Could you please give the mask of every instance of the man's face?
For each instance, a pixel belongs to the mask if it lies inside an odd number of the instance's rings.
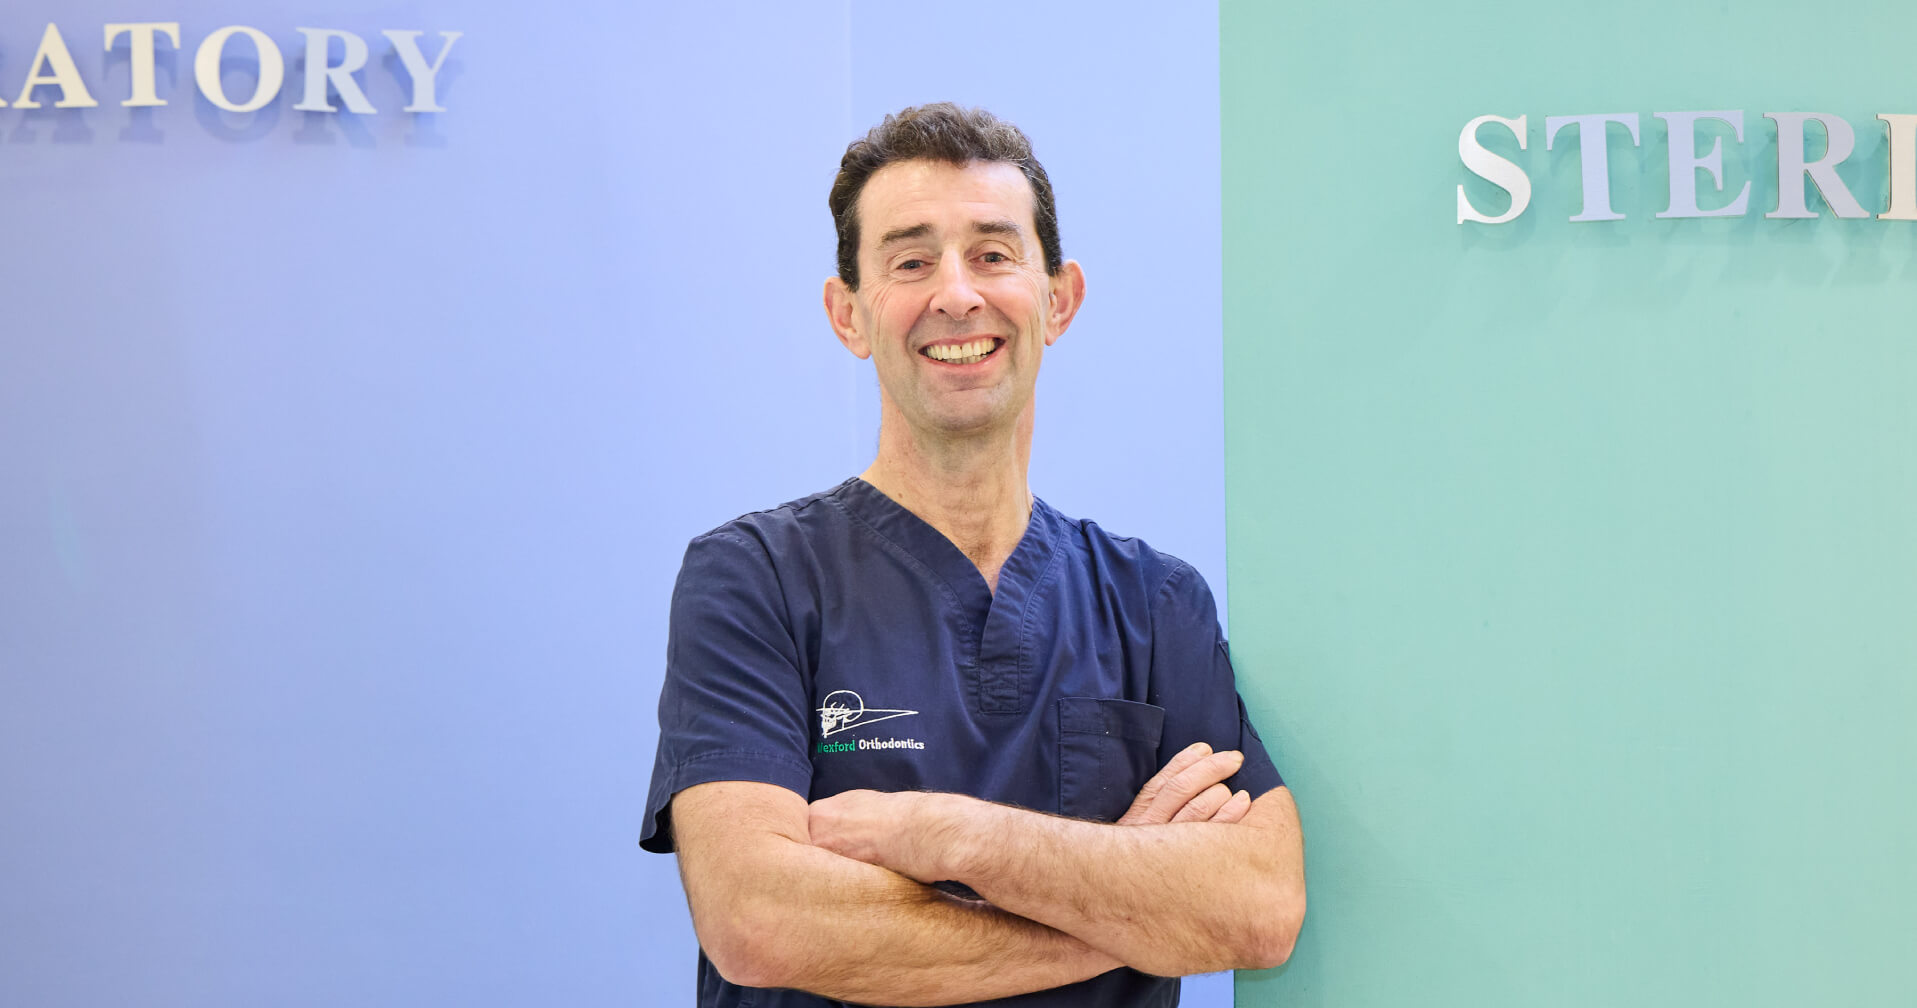
[[[858,199],[860,288],[854,293],[835,277],[826,283],[826,307],[839,338],[856,356],[874,359],[888,422],[902,422],[920,434],[951,436],[982,433],[1016,422],[1030,405],[1042,353],[1068,326],[1084,290],[1077,263],[1066,263],[1055,276],[1047,276],[1037,234],[1030,186],[1018,166],[1000,162],[949,163],[914,160],[890,164],[873,173]]]

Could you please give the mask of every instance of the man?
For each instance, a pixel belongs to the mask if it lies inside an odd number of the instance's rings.
[[[1066,331],[1085,293],[1083,270],[1060,254],[1051,185],[1021,132],[983,112],[938,104],[901,111],[849,147],[830,199],[839,234],[839,272],[825,287],[827,318],[846,349],[875,363],[881,394],[881,443],[870,469],[832,490],[738,519],[692,541],[674,594],[660,743],[642,844],[677,852],[700,945],[701,1005],[952,1004],[1006,999],[1020,1005],[1174,1005],[1178,975],[1283,962],[1303,917],[1302,847],[1294,805],[1238,702],[1209,589],[1187,564],[1054,511],[1027,490],[1035,378],[1044,351]]]

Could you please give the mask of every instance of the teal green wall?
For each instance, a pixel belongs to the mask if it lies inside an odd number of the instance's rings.
[[[1773,111],[1832,111],[1857,127],[1858,151],[1839,172],[1873,214],[1886,200],[1884,113],[1917,113],[1917,8],[1901,4],[1611,3],[1574,17],[1549,4],[1225,5],[1221,9],[1225,225],[1226,443],[1231,629],[1245,694],[1297,792],[1306,832],[1312,909],[1294,960],[1284,970],[1240,976],[1240,1004],[1301,1006],[1892,1005],[1917,1000],[1906,962],[1917,935],[1917,326],[1917,223],[1837,219],[1813,196],[1819,220],[1777,221]],[[1664,111],[1743,108],[1746,142],[1726,154],[1729,189],[1753,179],[1749,214],[1733,220],[1666,220]],[[1501,227],[1456,223],[1455,186],[1493,213],[1504,199],[1459,163],[1458,130],[1485,113],[1529,117],[1529,150],[1485,140],[1525,167],[1537,191],[1526,215]],[[1642,147],[1613,127],[1613,202],[1626,221],[1579,224],[1579,149],[1568,132],[1545,151],[1545,115],[1639,112]]]

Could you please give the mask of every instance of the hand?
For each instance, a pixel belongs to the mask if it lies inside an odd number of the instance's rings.
[[[920,849],[912,824],[921,804],[943,796],[918,792],[882,792],[870,790],[849,790],[811,803],[808,807],[809,838],[812,845],[850,859],[880,866],[927,884],[941,880],[932,852]]]
[[[1206,743],[1198,742],[1188,747],[1173,757],[1141,790],[1129,810],[1117,822],[1121,825],[1162,824],[1172,822],[1240,822],[1251,807],[1253,801],[1247,791],[1231,792],[1223,783],[1243,765],[1243,753],[1233,750],[1214,753]]]

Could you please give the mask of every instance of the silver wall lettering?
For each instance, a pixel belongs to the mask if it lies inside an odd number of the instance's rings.
[[[1837,218],[1871,217],[1836,171],[1853,153],[1856,145],[1854,129],[1846,119],[1832,113],[1762,113],[1776,124],[1779,204],[1766,218],[1801,219],[1819,216],[1807,203],[1804,181],[1807,177]],[[1728,125],[1737,144],[1744,144],[1745,113],[1741,110],[1653,112],[1666,125],[1669,203],[1657,218],[1741,217],[1747,213],[1752,182],[1747,179],[1729,202],[1709,209],[1699,206],[1698,171],[1706,172],[1719,197],[1725,189],[1723,136],[1714,137],[1707,152],[1698,154],[1698,124],[1710,119]],[[1492,122],[1513,130],[1519,151],[1526,150],[1526,118],[1483,115],[1469,121],[1458,136],[1459,157],[1467,170],[1511,194],[1511,206],[1496,217],[1476,209],[1462,184],[1456,187],[1457,223],[1503,224],[1516,219],[1529,205],[1534,189],[1522,165],[1485,148],[1478,138],[1479,128]],[[1545,116],[1546,150],[1552,150],[1564,126],[1577,125],[1583,206],[1572,222],[1625,220],[1611,205],[1609,161],[1609,124],[1624,125],[1634,147],[1642,145],[1636,112]],[[1889,137],[1885,168],[1889,191],[1888,208],[1876,216],[1883,220],[1917,220],[1917,115],[1879,113]],[[1806,154],[1806,123],[1817,122],[1827,139],[1822,156],[1812,160]]]
[[[247,113],[263,108],[278,98],[285,80],[286,57],[280,46],[258,28],[242,25],[221,26],[199,42],[193,53],[194,81],[201,94],[211,104],[228,112]],[[300,27],[304,42],[304,79],[297,111],[338,112],[332,96],[336,94],[345,111],[366,116],[377,111],[366,95],[360,74],[367,69],[373,55],[364,36],[342,29]],[[0,108],[40,109],[49,92],[35,89],[58,88],[57,109],[98,107],[57,23],[47,24],[12,105],[0,96]],[[156,51],[162,37],[177,50],[183,49],[180,21],[106,22],[101,29],[106,53],[125,37],[130,80],[128,96],[118,104],[131,108],[163,107],[169,103],[157,88]],[[382,29],[410,85],[410,101],[404,110],[413,113],[445,112],[438,99],[437,81],[455,41],[464,33],[441,30],[438,53],[429,63],[418,42],[424,31],[408,29]],[[258,56],[253,94],[240,101],[228,93],[221,65],[235,36],[245,36]],[[340,60],[330,62],[334,40],[338,40]]]
[[[1779,201],[1777,210],[1766,214],[1766,218],[1810,218],[1818,215],[1806,206],[1802,178],[1808,174],[1824,200],[1840,218],[1861,218],[1869,216],[1837,175],[1834,167],[1849,157],[1855,146],[1854,131],[1848,122],[1839,116],[1817,113],[1764,113],[1777,123]],[[1828,141],[1824,156],[1814,161],[1805,161],[1805,122],[1815,120],[1824,126]]]
[[[1708,172],[1717,191],[1721,193],[1724,189],[1722,137],[1713,138],[1711,150],[1700,157],[1696,152],[1696,126],[1699,121],[1709,119],[1727,123],[1732,129],[1735,140],[1741,144],[1744,137],[1744,111],[1690,111],[1653,113],[1667,124],[1669,171],[1669,202],[1666,210],[1656,215],[1660,218],[1689,218],[1745,215],[1751,186],[1748,179],[1731,203],[1712,210],[1703,210],[1698,205],[1696,182],[1699,169]]]
[[[1917,114],[1879,114],[1877,118],[1884,121],[1888,132],[1889,180],[1889,207],[1878,218],[1892,220],[1917,220]]]
[[[195,78],[202,95],[215,106],[233,112],[251,112],[263,107],[278,95],[284,76],[284,60],[280,50],[263,32],[249,26],[227,26],[216,30],[203,41],[196,51],[195,64]],[[245,103],[234,103],[226,95],[221,75],[220,63],[227,43],[234,34],[242,34],[252,41],[257,51],[259,68],[254,93]]]
[[[1627,126],[1633,147],[1639,146],[1639,117],[1634,113],[1569,115],[1549,116],[1545,119],[1546,149],[1551,150],[1558,131],[1565,125],[1576,124],[1578,128],[1583,196],[1583,205],[1580,213],[1568,219],[1574,222],[1620,220],[1625,216],[1612,210],[1610,200],[1608,133],[1607,123],[1615,122]]]
[[[54,104],[59,108],[88,108],[97,106],[80,75],[77,66],[56,25],[49,22],[34,57],[29,66],[29,73],[14,104],[19,108],[30,109],[42,107],[32,96],[33,89],[44,84],[61,88],[61,99]]]
[[[1493,115],[1485,115],[1472,120],[1461,131],[1458,142],[1459,156],[1469,170],[1510,193],[1511,203],[1506,212],[1495,217],[1483,214],[1470,203],[1463,185],[1457,186],[1457,204],[1458,224],[1468,220],[1490,224],[1506,223],[1524,212],[1531,198],[1531,181],[1517,164],[1486,149],[1478,142],[1477,133],[1480,126],[1495,122],[1511,130],[1515,134],[1519,150],[1527,149],[1527,120],[1525,116],[1509,119]]]
[[[463,35],[460,31],[440,31],[443,42],[439,54],[431,64],[426,63],[416,41],[422,32],[414,30],[385,30],[381,33],[391,41],[413,83],[413,99],[404,111],[417,113],[446,111],[436,100],[436,79],[455,41]]]
[[[358,114],[372,114],[376,111],[351,75],[365,66],[369,56],[368,46],[361,37],[351,32],[329,29],[297,28],[306,38],[304,99],[293,107],[301,111],[327,112],[336,110],[328,99],[328,85],[338,92],[348,111]],[[344,50],[341,62],[336,65],[328,65],[329,39],[340,38]]]
[[[129,97],[120,104],[125,107],[160,107],[167,103],[157,95],[155,71],[156,35],[165,34],[176,50],[180,47],[180,25],[176,22],[147,22],[143,23],[111,23],[104,25],[104,51],[111,52],[118,37],[123,34],[129,35],[131,84]]]

